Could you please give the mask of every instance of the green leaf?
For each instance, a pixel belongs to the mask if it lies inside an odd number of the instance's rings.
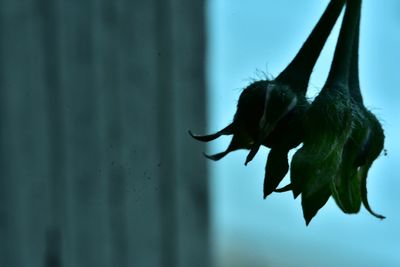
[[[344,147],[340,166],[336,176],[332,183],[332,194],[337,204],[344,213],[358,213],[361,206],[361,188],[358,173],[359,162],[361,164],[360,156],[363,152],[370,136],[370,127],[369,122],[357,105],[353,105],[353,111],[351,133]]]
[[[369,111],[365,109],[366,113],[365,113],[370,123],[371,128],[371,132],[370,137],[366,145],[365,153],[366,163],[364,166],[360,167],[359,172],[359,177],[361,184],[361,195],[362,201],[366,209],[374,216],[380,219],[384,219],[385,217],[381,215],[374,212],[371,208],[368,201],[367,194],[367,180],[368,172],[370,168],[375,160],[380,154],[383,149],[385,136],[381,125],[377,118]]]
[[[291,180],[293,193],[296,198],[302,192],[302,204],[304,217],[307,225],[317,213],[319,209],[323,207],[331,195],[331,183],[335,178],[342,160],[343,149],[351,131],[351,104],[345,88],[332,88],[328,89],[324,88],[311,105],[308,111],[305,121],[305,131],[303,147],[296,152],[292,160],[291,169]]]
[[[275,190],[283,179],[287,173],[289,168],[288,159],[288,150],[281,148],[272,148],[269,153],[267,163],[266,163],[264,183],[264,199]]]
[[[302,203],[303,215],[306,222],[306,225],[310,225],[309,224],[313,218],[317,213],[326,203],[328,201],[331,194],[329,183],[325,183],[327,184],[322,185],[319,190],[314,193],[313,194],[309,193],[307,189],[303,192],[302,197]]]

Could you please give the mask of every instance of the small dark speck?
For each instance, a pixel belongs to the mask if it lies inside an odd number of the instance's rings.
[[[151,177],[149,176],[148,175],[147,180],[151,180]]]
[[[157,167],[161,167],[161,163],[160,161],[157,165]]]
[[[112,161],[111,164],[113,167],[115,165],[115,161]]]
[[[384,156],[387,156],[388,154],[388,153],[387,149],[384,149]]]

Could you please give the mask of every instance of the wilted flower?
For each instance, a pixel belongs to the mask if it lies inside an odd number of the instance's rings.
[[[332,194],[339,207],[346,213],[358,213],[362,201],[367,210],[376,217],[381,219],[386,218],[372,211],[368,202],[367,195],[366,182],[369,169],[374,161],[380,154],[383,149],[384,143],[384,134],[381,125],[374,115],[361,104],[363,103],[353,102],[353,124],[351,134],[344,147],[341,165],[337,174],[332,183]]]
[[[358,177],[361,183],[361,193],[362,201],[366,209],[373,215],[380,219],[384,219],[385,217],[381,215],[374,212],[370,207],[367,196],[367,189],[366,187],[368,171],[377,157],[381,154],[384,146],[384,133],[381,125],[377,118],[369,111],[365,108],[365,114],[369,122],[370,130],[370,134],[365,146],[362,152],[362,156],[366,163],[360,166],[358,172]]]
[[[309,105],[305,96],[311,73],[319,55],[344,5],[344,0],[333,0],[329,4],[318,23],[294,59],[280,75],[274,81],[258,81],[248,86],[240,95],[237,107],[237,111],[231,124],[214,134],[202,136],[191,134],[196,140],[208,142],[215,139],[222,135],[233,135],[232,141],[224,152],[218,153],[207,157],[213,160],[219,160],[230,152],[239,149],[250,149],[245,164],[252,160],[261,145],[271,147],[266,166],[264,188],[264,197],[273,192],[289,170],[288,155],[289,150],[299,145],[303,139],[303,125],[304,115]]]
[[[297,151],[293,157],[291,165],[291,180],[292,188],[295,198],[302,192],[302,205],[304,215],[307,225],[320,208],[325,205],[331,194],[331,182],[334,178],[341,162],[344,145],[350,135],[351,127],[352,112],[349,97],[345,91],[347,87],[336,87],[330,86],[324,88],[312,104],[307,114],[304,126],[307,130],[305,133],[303,146]]]
[[[366,184],[369,168],[382,151],[384,142],[384,135],[382,127],[376,117],[364,106],[359,84],[358,69],[359,22],[360,18],[361,0],[348,1],[331,68],[327,81],[320,93],[310,105],[305,96],[311,73],[324,44],[344,4],[344,0],[332,0],[314,29],[294,59],[274,81],[265,80],[254,82],[244,89],[239,98],[237,109],[231,124],[214,134],[201,136],[190,133],[192,137],[200,141],[208,142],[224,135],[233,135],[231,142],[225,151],[212,155],[206,155],[209,159],[219,160],[230,152],[239,149],[249,149],[245,164],[251,161],[258,151],[261,145],[271,148],[266,165],[264,185],[264,198],[273,192],[292,191],[295,197],[301,194],[303,213],[307,225],[332,195],[340,209],[346,213],[358,213],[362,203],[371,214],[381,219],[385,217],[372,211],[368,203]],[[294,154],[291,166],[291,184],[281,189],[276,189],[288,171],[288,151],[301,143],[304,145]]]
[[[304,137],[304,142],[303,147],[296,152],[293,158],[291,166],[291,177],[292,189],[295,197],[302,193],[302,200],[303,214],[307,225],[328,200],[331,194],[331,184],[334,180],[339,170],[342,160],[343,152],[346,142],[350,136],[353,119],[353,112],[351,103],[348,83],[349,79],[349,68],[352,51],[355,30],[360,10],[360,0],[355,0],[347,3],[346,9],[337,44],[330,72],[326,83],[324,87],[311,105],[306,115],[304,126],[306,130]]]
[[[341,209],[346,213],[358,213],[362,202],[368,211],[373,215],[381,219],[385,217],[377,214],[371,210],[368,202],[367,195],[366,182],[368,171],[374,161],[379,155],[383,149],[384,143],[384,134],[380,123],[376,118],[364,105],[359,83],[358,65],[359,29],[360,19],[359,17],[356,29],[350,69],[349,86],[353,112],[353,123],[351,135],[348,140],[344,148],[342,161],[340,169],[332,185],[332,192],[336,202]]]
[[[304,124],[305,130],[303,147],[297,151],[293,158],[291,168],[291,187],[295,197],[302,193],[302,204],[304,217],[307,225],[332,194],[338,205],[345,213],[356,213],[360,210],[361,202],[363,202],[368,211],[378,218],[385,218],[373,212],[369,206],[367,198],[366,181],[368,170],[383,148],[384,137],[382,127],[374,115],[364,107],[358,81],[358,47],[359,23],[361,0],[352,0],[347,6],[329,77],[326,84],[307,112]]]

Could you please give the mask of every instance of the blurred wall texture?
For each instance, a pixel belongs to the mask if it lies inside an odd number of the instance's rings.
[[[122,266],[145,267],[172,266],[209,266],[207,172],[205,162],[201,157],[202,147],[187,136],[187,129],[205,130],[204,30],[204,1],[164,0],[1,0],[0,8],[0,267]]]

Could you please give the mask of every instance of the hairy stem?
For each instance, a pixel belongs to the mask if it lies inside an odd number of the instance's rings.
[[[360,13],[357,21],[353,43],[353,47],[352,52],[350,68],[349,81],[350,94],[353,99],[359,104],[363,104],[363,100],[360,88],[359,75],[359,43],[360,27],[361,13]]]
[[[284,82],[289,84],[294,90],[305,94],[306,92],[310,77],[313,69],[325,43],[339,16],[344,5],[345,0],[331,0],[326,9],[311,33],[295,57],[287,67],[280,73],[276,79],[279,82]]]
[[[332,63],[331,67],[325,87],[331,88],[337,86],[349,85],[349,75],[351,59],[352,55],[354,38],[357,22],[359,18],[361,4],[361,0],[347,0],[347,5],[339,35],[338,41],[336,46]]]

